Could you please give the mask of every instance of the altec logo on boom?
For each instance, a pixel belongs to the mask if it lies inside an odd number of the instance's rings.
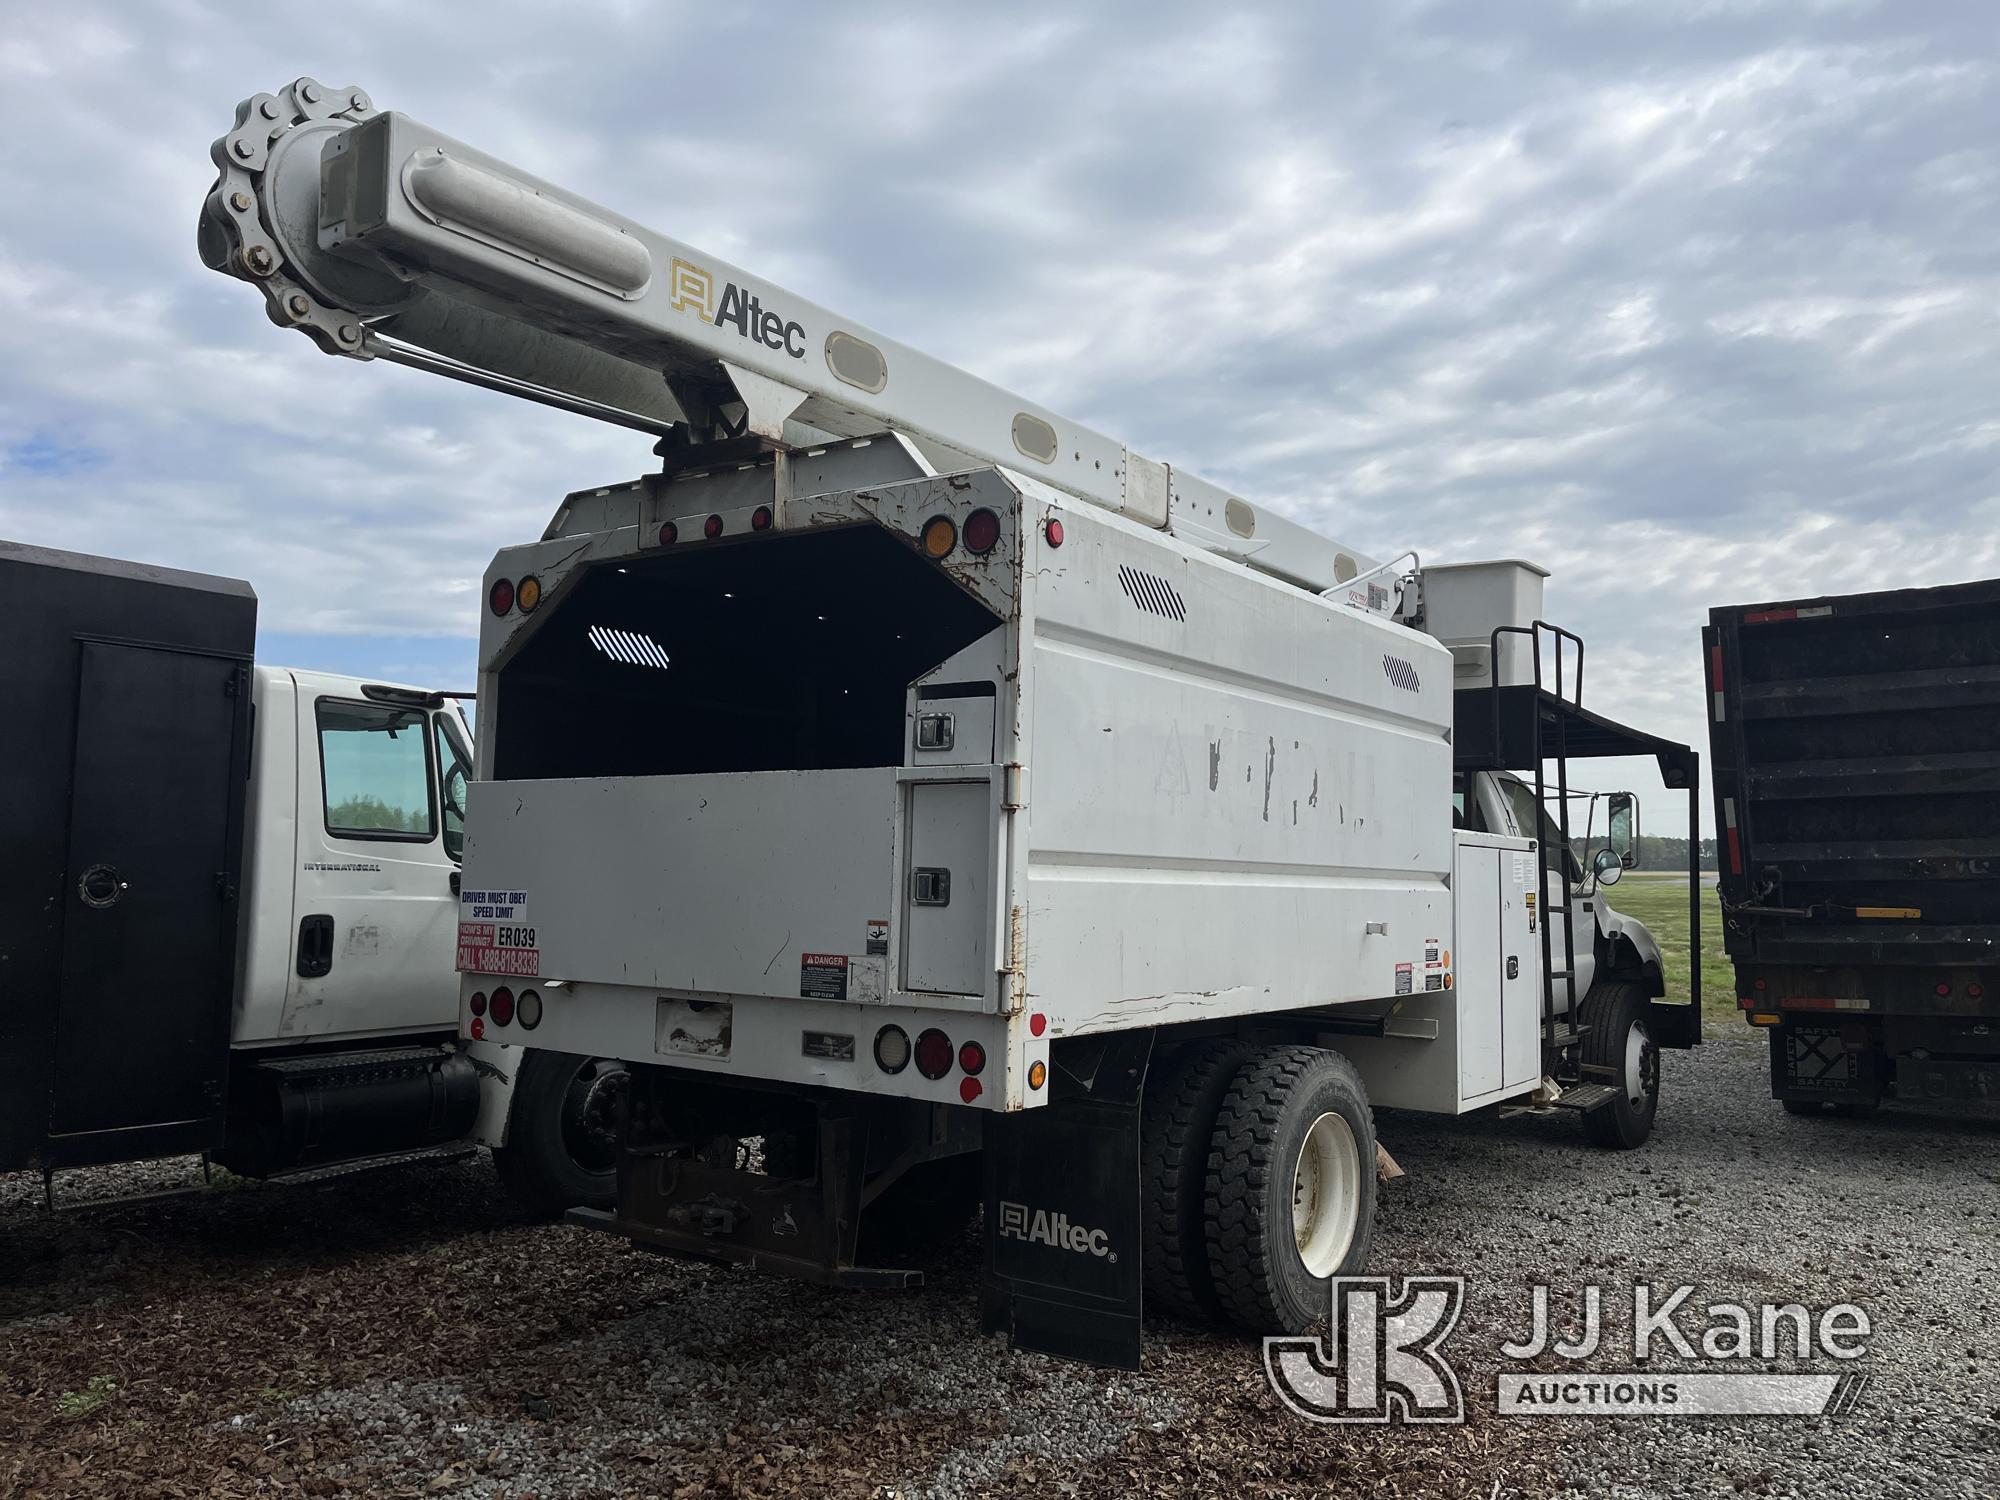
[[[758,297],[731,282],[725,284],[718,304],[712,272],[677,258],[673,262],[669,305],[675,310],[692,312],[702,321],[717,327],[732,326],[741,337],[801,360],[805,353],[805,331],[801,324],[763,307]]]

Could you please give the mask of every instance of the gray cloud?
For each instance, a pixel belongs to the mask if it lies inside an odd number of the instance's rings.
[[[1697,741],[1703,733],[1695,628],[1711,603],[2000,573],[2000,418],[1992,411],[2000,301],[1995,21],[1985,7],[1896,3],[1301,6],[1287,13],[1160,7],[963,10],[861,5],[726,15],[687,6],[342,6],[240,14],[183,2],[151,10],[30,3],[0,39],[0,202],[0,533],[252,577],[272,629],[299,636],[471,637],[478,575],[494,547],[533,533],[564,490],[644,469],[642,440],[382,366],[358,370],[268,326],[249,291],[199,268],[191,225],[233,102],[306,72],[371,94],[598,200],[1381,555],[1411,546],[1436,559],[1526,554],[1553,568],[1549,610],[1590,637],[1595,705]]]

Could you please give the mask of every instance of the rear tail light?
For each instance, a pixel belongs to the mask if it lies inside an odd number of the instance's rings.
[[[1941,997],[1948,997],[1952,992],[1952,987],[1948,981],[1940,981],[1935,986],[1935,993]]]
[[[502,577],[493,583],[489,592],[489,605],[494,616],[504,616],[510,612],[515,603],[515,590],[512,581]]]
[[[759,506],[754,511],[751,520],[751,526],[754,531],[761,532],[770,529],[773,521],[773,514],[771,508],[767,506]]]
[[[658,543],[662,546],[671,546],[678,540],[678,528],[674,522],[669,521],[660,526],[658,534]]]
[[[884,1072],[892,1074],[899,1073],[908,1065],[911,1057],[911,1048],[909,1038],[902,1028],[893,1024],[884,1026],[878,1031],[874,1044],[874,1054],[877,1064]]]
[[[496,1026],[507,1026],[513,1020],[515,1013],[515,997],[509,988],[503,986],[495,989],[491,994],[489,1002],[490,1016]]]
[[[924,552],[933,560],[942,559],[952,551],[957,541],[957,529],[952,520],[945,516],[936,516],[927,521],[922,529],[921,540]]]
[[[986,1063],[986,1054],[982,1045],[974,1041],[968,1041],[961,1046],[958,1053],[959,1065],[964,1074],[976,1076],[981,1073]]]
[[[998,516],[991,510],[982,508],[973,511],[967,518],[964,529],[964,539],[967,550],[975,555],[983,555],[991,551],[999,541],[1001,528]]]
[[[1768,983],[1766,979],[1760,977],[1753,980],[1752,985],[1754,990],[1761,992],[1767,989]]]
[[[718,537],[722,534],[724,527],[722,517],[718,514],[712,514],[706,518],[703,526],[704,536],[710,539]]]
[[[518,1022],[523,1029],[531,1030],[538,1026],[543,1016],[543,999],[537,991],[528,990],[522,992],[518,999],[516,1009]]]
[[[515,589],[515,601],[519,609],[524,613],[532,613],[539,603],[543,592],[538,577],[529,574],[519,581]]]
[[[915,1045],[915,1059],[918,1070],[925,1078],[935,1080],[943,1078],[951,1069],[954,1054],[952,1045],[946,1033],[936,1029],[929,1029],[920,1034]]]
[[[468,1006],[471,1015],[478,1017],[486,1014],[488,1001],[485,993],[476,991],[469,997]]]
[[[1970,983],[1965,990],[1968,997],[1976,1000],[1983,997],[1983,987],[1978,983]]]

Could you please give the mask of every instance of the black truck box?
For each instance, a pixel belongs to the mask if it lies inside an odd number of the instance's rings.
[[[256,599],[247,583],[0,541],[0,688],[11,712],[8,732],[0,738],[0,1087],[0,1171],[214,1149],[222,1137],[248,762]]]
[[[1746,1011],[1783,1014],[1782,1035],[1774,1035],[1774,1080],[1781,1098],[1812,1088],[1816,1057],[1842,1063],[1828,1097],[1850,1083],[1864,1096],[1882,1092],[2000,1103],[2000,579],[1969,584],[1735,606],[1712,610],[1704,636],[1725,938]]]

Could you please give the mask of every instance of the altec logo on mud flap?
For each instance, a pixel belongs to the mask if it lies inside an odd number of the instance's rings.
[[[1089,1254],[1115,1263],[1118,1254],[1109,1247],[1107,1231],[1072,1224],[1064,1213],[1032,1208],[1022,1204],[1003,1200],[999,1203],[1000,1217],[999,1236],[1056,1249]]]
[[[799,360],[805,355],[805,331],[802,325],[762,306],[759,298],[731,282],[725,284],[718,304],[712,272],[678,258],[673,261],[669,305],[675,310],[693,312],[700,320],[717,327],[730,326],[741,336],[773,350],[780,350]]]

